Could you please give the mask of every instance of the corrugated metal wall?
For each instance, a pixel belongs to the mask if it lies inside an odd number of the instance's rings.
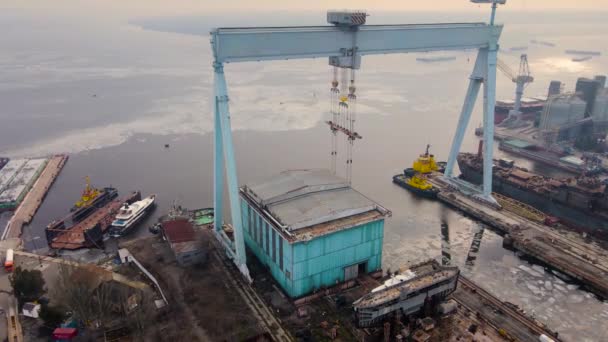
[[[381,269],[382,251],[384,223],[383,219],[332,234],[320,237],[311,241],[289,244],[270,223],[263,219],[255,209],[249,206],[245,200],[241,199],[244,235],[246,244],[262,263],[268,266],[273,276],[285,291],[292,297],[299,297],[325,286],[330,286],[345,280],[345,268],[357,264],[366,263],[364,271],[368,273]]]

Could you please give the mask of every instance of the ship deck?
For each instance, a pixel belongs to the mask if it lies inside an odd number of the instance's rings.
[[[356,305],[359,308],[375,307],[399,298],[403,294],[412,292],[423,289],[431,285],[444,280],[449,279],[458,275],[458,268],[435,268],[430,264],[425,264],[418,268],[409,269],[413,272],[418,275],[410,280],[405,281],[401,283],[380,291],[371,293],[361,299]]]
[[[123,204],[123,199],[114,199],[103,207],[97,210],[82,221],[77,223],[73,226],[67,228],[57,235],[53,240],[49,242],[49,246],[54,249],[66,249],[71,250],[85,247],[87,243],[85,236],[86,231],[94,227],[99,223],[103,223],[101,226],[103,233],[108,228],[113,218],[107,216],[113,216]],[[108,222],[101,222],[105,220]]]

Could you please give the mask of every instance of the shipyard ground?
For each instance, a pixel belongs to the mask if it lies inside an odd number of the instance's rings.
[[[384,341],[384,327],[362,329],[356,328],[352,303],[359,298],[381,284],[381,282],[367,275],[358,278],[354,287],[329,295],[320,296],[304,304],[296,305],[284,295],[261,265],[255,262],[250,262],[250,269],[254,275],[254,282],[256,289],[268,304],[272,306],[285,327],[300,341]],[[430,341],[537,341],[540,334],[551,336],[551,332],[513,308],[497,299],[468,280],[461,278],[457,291],[451,295],[458,303],[456,311],[444,316],[434,316],[436,327],[426,333]],[[400,324],[389,320],[391,333],[389,341],[395,341],[397,334],[401,333]],[[412,333],[417,329],[413,327]]]
[[[184,341],[241,341],[261,335],[265,332],[264,325],[243,298],[243,282],[234,284],[234,275],[218,257],[216,247],[211,241],[211,233],[206,231],[203,242],[208,253],[208,259],[201,265],[190,267],[179,267],[167,243],[156,236],[134,240],[121,246],[127,248],[158,280],[169,301],[170,319],[162,323],[165,336],[172,336],[165,340]]]
[[[46,284],[48,293],[55,291],[54,285],[57,281],[57,276],[59,272],[57,263],[46,261],[31,255],[24,255],[15,254],[15,266],[30,270],[36,269],[41,271]],[[40,336],[38,333],[39,324],[33,324],[21,315],[18,315],[19,324],[22,328],[17,339],[9,339],[9,341],[47,341],[49,336]],[[11,293],[12,289],[9,280],[9,274],[3,268],[0,272],[0,307],[7,314],[10,306],[16,307],[16,300]],[[4,341],[7,336],[6,334],[12,335],[15,332],[5,320],[0,326],[1,327],[7,326],[7,329],[0,329],[0,340]],[[1,250],[0,255],[4,255],[5,250]]]
[[[516,213],[506,209],[498,210],[481,201],[457,191],[443,180],[441,175],[435,175],[431,180],[434,186],[438,187],[441,191],[438,196],[439,200],[492,227],[509,236],[506,242],[515,249],[579,281],[598,296],[602,298],[608,298],[608,252],[599,243],[584,238],[578,234],[574,234],[553,228],[530,220]]]
[[[162,319],[155,321],[155,326],[167,340],[240,341],[266,335],[277,341],[383,341],[384,328],[358,330],[354,323],[353,302],[381,283],[368,275],[360,277],[354,287],[329,295],[324,295],[305,303],[296,306],[277,286],[268,272],[254,258],[250,258],[250,268],[254,277],[254,286],[248,285],[214,242],[211,230],[201,230],[208,255],[205,264],[185,268],[178,266],[167,244],[158,237],[143,238],[125,243],[126,248],[157,277],[167,297],[169,304]],[[538,336],[544,329],[515,310],[473,285],[461,279],[458,290],[451,296],[460,304],[455,312],[443,317],[435,317],[436,327],[425,333],[429,335],[429,341],[511,341],[510,337],[524,341]],[[58,273],[56,268],[63,260],[22,252],[16,252],[16,262],[23,267],[42,269],[48,285],[54,283],[52,277]],[[28,341],[44,340],[36,334],[38,326],[27,321],[23,326]],[[393,337],[399,332],[393,322]],[[137,275],[127,275],[129,279],[137,279]]]
[[[171,319],[158,323],[163,326],[163,333],[178,339],[210,341],[223,340],[245,340],[266,334],[271,335],[274,341],[382,341],[383,328],[362,330],[355,327],[352,303],[378,285],[379,281],[369,276],[360,277],[351,288],[315,298],[308,302],[295,304],[279,288],[266,269],[251,256],[248,263],[255,282],[251,286],[246,283],[216,243],[212,232],[208,229],[202,229],[202,239],[208,254],[206,262],[200,266],[179,267],[167,244],[158,237],[143,238],[123,244],[135,257],[156,276],[168,298]],[[467,291],[457,298],[458,292],[453,295],[459,302],[456,312],[446,316],[436,318],[436,327],[427,333],[430,341],[509,341],[509,336],[523,337],[538,336],[537,331],[544,331],[540,326],[536,331],[528,328],[535,324],[519,313],[516,317],[497,300],[499,304],[483,297],[484,291]],[[473,325],[476,329],[475,334],[469,331]],[[496,317],[496,312],[500,312],[500,321]]]
[[[471,281],[466,278],[461,276],[457,290],[451,296],[463,307],[467,309],[470,313],[474,313],[477,318],[495,329],[500,335],[508,340],[525,341],[536,341],[541,334],[547,335],[557,341],[559,339],[541,323],[534,320],[526,316],[514,306],[501,301]]]
[[[79,267],[83,266],[90,270],[95,269],[97,275],[106,280],[111,280],[133,288],[145,291],[152,289],[145,277],[126,266],[120,266],[113,273],[111,264],[102,266],[77,262],[60,258],[56,258],[15,250],[14,254],[15,266],[24,269],[41,271],[44,279],[47,292],[45,296],[50,300],[51,304],[56,304],[53,298],[62,290],[57,287],[62,264]],[[43,325],[42,321],[17,315],[21,335],[14,341],[48,341],[51,330]],[[0,312],[8,313],[10,306],[16,306],[16,299],[12,296],[8,273],[3,268],[0,272]],[[5,341],[6,336],[15,333],[1,314],[2,319],[0,323],[0,341]],[[0,241],[0,256],[4,256],[7,248],[16,248],[19,244],[18,238]],[[83,340],[96,336],[101,332],[97,331],[90,335],[86,333],[79,337]]]

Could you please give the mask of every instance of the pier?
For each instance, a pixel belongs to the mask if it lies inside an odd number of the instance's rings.
[[[459,304],[471,311],[479,314],[479,318],[486,322],[497,330],[503,337],[513,339],[519,341],[531,341],[538,340],[538,337],[542,335],[549,336],[556,341],[559,339],[555,333],[550,331],[542,324],[528,317],[507,302],[503,302],[468,279],[461,275],[459,278],[459,286],[452,296]]]
[[[439,189],[438,199],[443,202],[506,234],[505,239],[513,248],[544,263],[557,270],[581,282],[591,291],[603,298],[608,298],[608,253],[600,246],[586,241],[577,234],[565,234],[553,228],[531,220],[514,212],[509,211],[507,207],[500,209],[489,205],[457,190],[436,174],[431,179],[432,184]]]
[[[47,164],[42,172],[15,212],[8,224],[2,238],[17,238],[21,237],[23,226],[29,224],[49,190],[63,168],[68,159],[68,155],[55,155],[49,159]]]

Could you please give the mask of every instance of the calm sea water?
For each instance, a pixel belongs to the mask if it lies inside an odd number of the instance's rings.
[[[50,220],[63,216],[79,195],[88,174],[97,186],[115,185],[123,194],[133,190],[158,194],[158,208],[148,221],[152,221],[175,201],[190,208],[212,206],[212,73],[207,31],[213,26],[324,24],[324,13],[267,15],[238,17],[136,18],[129,20],[88,20],[69,17],[52,17],[24,12],[9,11],[0,15],[7,28],[20,34],[0,36],[3,52],[0,56],[0,154],[16,156],[69,152],[72,156],[24,236],[30,249],[44,250],[44,227]],[[446,159],[475,55],[473,51],[441,54],[457,57],[455,61],[422,65],[414,59],[422,55],[366,56],[357,78],[359,95],[357,129],[364,138],[355,144],[353,186],[394,212],[386,224],[383,267],[393,269],[407,263],[441,255],[441,223],[449,224],[452,259],[470,277],[501,298],[519,305],[571,341],[600,341],[608,339],[608,305],[572,284],[565,284],[546,269],[526,262],[513,253],[502,248],[500,236],[441,204],[417,198],[392,184],[391,177],[409,165],[429,142],[439,159]],[[330,70],[325,59],[227,65],[238,172],[240,184],[270,176],[284,169],[328,167],[330,135],[323,121],[327,115]],[[608,51],[604,39],[608,29],[604,14],[578,13],[521,14],[505,13],[499,17],[505,24],[500,58],[516,69],[520,53],[509,52],[508,48],[526,46],[535,80],[526,90],[528,96],[544,95],[551,79],[561,80],[572,90],[577,77],[608,73]],[[443,13],[380,13],[369,18],[372,23],[409,23],[413,22],[483,20],[487,16]],[[572,62],[564,49],[601,50],[604,55],[583,63]],[[481,121],[480,100],[462,149],[474,152],[478,143],[472,131]],[[483,228],[481,246],[474,263],[465,263],[474,234]],[[514,86],[507,78],[498,75],[498,98],[513,98]],[[533,39],[556,43],[554,48],[529,43]],[[147,234],[145,223],[136,235]]]

